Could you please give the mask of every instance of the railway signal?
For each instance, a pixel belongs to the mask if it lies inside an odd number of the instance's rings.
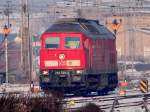
[[[11,31],[11,30],[6,24],[3,29],[3,33],[6,38],[8,35]]]
[[[148,80],[146,80],[142,79],[140,82],[140,83],[139,87],[142,93],[147,93],[148,91]]]
[[[5,62],[6,62],[6,66],[5,69],[7,70],[5,72],[6,72],[6,81],[5,82],[8,83],[9,81],[8,81],[8,40],[7,40],[7,37],[9,33],[11,32],[10,25],[8,21],[8,26],[6,25],[4,26],[4,28],[3,28],[4,39],[5,39]],[[8,20],[9,21],[9,20]]]
[[[122,21],[122,20],[121,18],[119,23],[117,20],[118,19],[114,19],[111,25],[113,31],[116,36],[117,32],[121,25]]]

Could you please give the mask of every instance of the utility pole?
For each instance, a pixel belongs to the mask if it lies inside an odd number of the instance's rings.
[[[9,79],[8,76],[9,78],[8,73],[8,38],[7,40],[8,35],[10,32],[10,26],[11,28],[9,16],[10,14],[10,1],[7,1],[7,7],[4,11],[4,13],[7,17],[7,25],[5,25],[3,29],[4,31],[5,45],[5,58],[6,68],[6,72],[5,70],[6,74],[6,79],[5,83],[9,83]]]
[[[5,61],[6,65],[6,79],[5,83],[6,83],[10,82],[8,80],[8,45],[7,34],[5,37],[5,59],[6,63]],[[6,27],[7,27],[7,26],[6,25]]]
[[[25,82],[26,81],[30,81],[30,73],[31,69],[30,65],[31,67],[30,62],[30,52],[29,54],[30,49],[30,45],[29,30],[29,17],[28,4],[28,0],[22,0],[22,17],[21,32],[22,43],[21,46],[21,62],[22,68],[21,66],[23,74],[26,78]]]

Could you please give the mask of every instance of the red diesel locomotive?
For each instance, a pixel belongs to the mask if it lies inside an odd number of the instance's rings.
[[[115,37],[107,28],[102,25],[100,25],[98,21],[94,20],[90,20],[78,18],[72,19],[63,19],[58,21],[49,27],[41,36],[40,60],[40,86],[42,90],[47,91],[59,91],[65,93],[71,93],[77,95],[83,95],[88,94],[92,92],[96,92],[100,95],[103,94],[107,94],[107,92],[115,89],[118,83],[117,70],[117,62],[116,41]]]

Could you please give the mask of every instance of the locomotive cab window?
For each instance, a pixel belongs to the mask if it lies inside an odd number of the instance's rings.
[[[66,37],[65,40],[65,48],[80,48],[80,38],[78,37]]]
[[[60,44],[60,38],[58,37],[54,37],[50,38],[46,38],[45,43],[45,48],[58,48]]]

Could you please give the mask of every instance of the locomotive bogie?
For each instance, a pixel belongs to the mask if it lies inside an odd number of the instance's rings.
[[[72,93],[77,95],[76,91],[77,92],[81,94],[77,94],[80,95],[82,95],[81,92],[89,92],[87,93],[94,92],[98,92],[98,94],[108,93],[106,92],[114,90],[118,83],[118,81],[116,75],[118,74],[106,74],[102,73],[102,74],[69,74],[63,74],[58,75],[50,74],[47,76],[45,76],[41,75],[40,78],[41,82],[40,84],[42,89],[44,90],[46,89],[50,91],[55,91],[53,90],[60,91],[66,93]]]

